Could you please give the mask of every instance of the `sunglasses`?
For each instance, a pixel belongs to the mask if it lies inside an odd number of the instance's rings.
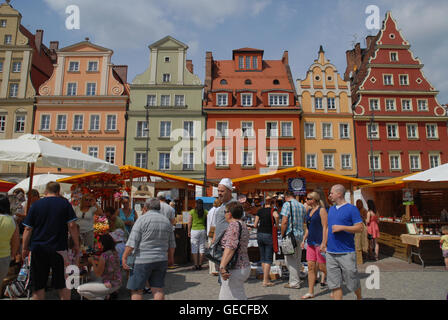
[[[315,199],[311,198],[306,198],[306,200],[310,200],[310,201]]]

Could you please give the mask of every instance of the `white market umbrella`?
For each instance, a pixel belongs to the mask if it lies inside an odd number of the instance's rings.
[[[436,182],[448,182],[448,163],[427,170],[425,171],[420,172],[408,177],[402,179],[405,181],[415,181]]]
[[[38,190],[40,194],[44,193],[46,185],[49,182],[68,177],[67,175],[60,175],[48,173],[49,174],[44,174],[34,175],[32,178],[32,189]],[[30,178],[26,178],[20,182],[7,192],[11,195],[15,190],[19,188],[23,189],[27,194],[29,190]],[[65,183],[60,183],[61,189],[61,194],[70,192],[71,184]]]

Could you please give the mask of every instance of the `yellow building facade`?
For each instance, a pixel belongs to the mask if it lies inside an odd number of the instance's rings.
[[[350,85],[341,78],[336,68],[325,56],[322,46],[319,51],[318,58],[310,67],[304,80],[297,79],[298,97],[303,111],[301,122],[302,163],[305,167],[347,176],[357,176],[355,143]]]

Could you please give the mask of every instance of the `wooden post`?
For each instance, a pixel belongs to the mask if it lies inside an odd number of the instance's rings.
[[[187,211],[188,209],[188,185],[187,183],[185,190],[185,196],[184,200],[185,198],[184,207],[184,211]]]
[[[28,196],[26,208],[26,210],[24,213],[24,214],[28,214],[29,209],[31,204],[30,201],[31,192],[33,183],[33,179],[34,173],[35,163],[31,163],[30,171],[29,182],[29,187],[27,196]]]

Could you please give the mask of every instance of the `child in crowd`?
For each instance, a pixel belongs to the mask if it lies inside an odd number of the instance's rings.
[[[448,269],[448,225],[444,225],[443,227],[442,225],[442,233],[443,235],[440,240],[441,246],[442,251],[445,263],[446,269],[447,271]]]

